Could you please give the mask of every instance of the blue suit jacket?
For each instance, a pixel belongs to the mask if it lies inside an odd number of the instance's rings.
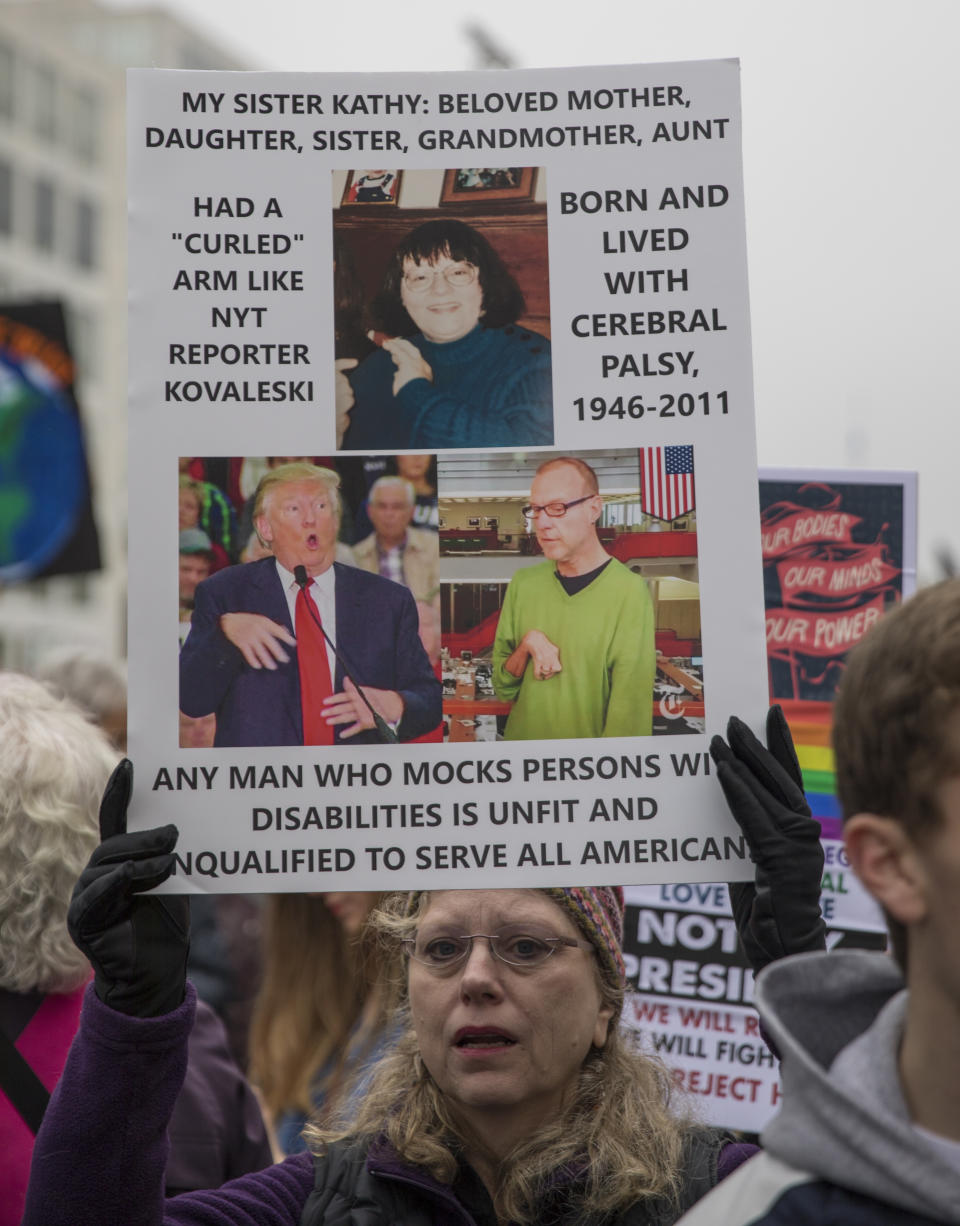
[[[291,659],[274,670],[250,668],[237,648],[220,632],[219,619],[226,612],[260,613],[293,631],[287,603],[273,557],[224,569],[197,586],[191,629],[180,655],[180,705],[184,713],[194,717],[217,714],[216,746],[303,745],[299,668],[295,649],[288,649]],[[337,646],[357,684],[398,691],[404,702],[404,713],[397,732],[401,740],[417,737],[441,723],[441,688],[419,638],[415,600],[404,586],[368,572],[334,563]],[[373,729],[347,739],[343,744],[378,743],[378,735]],[[343,689],[343,669],[338,662],[334,688]],[[341,730],[334,730],[338,744]]]

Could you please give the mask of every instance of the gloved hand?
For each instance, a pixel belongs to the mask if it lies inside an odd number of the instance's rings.
[[[746,725],[734,715],[728,722],[726,743],[719,735],[712,738],[710,749],[729,808],[744,834],[755,866],[754,883],[731,883],[728,888],[741,945],[754,971],[788,954],[825,949],[825,928],[819,904],[824,859],[818,822],[812,818],[802,788],[802,776],[787,721],[779,705],[772,706],[766,718],[766,749]]]
[[[95,971],[94,991],[110,1007],[132,1016],[151,1017],[172,1011],[182,1003],[185,994],[186,962],[189,945],[189,905],[186,897],[142,895],[172,874],[178,830],[172,825],[135,833],[126,833],[126,814],[132,787],[133,767],[127,758],[116,767],[105,790],[99,813],[101,840],[75,886],[66,921],[73,941],[89,959]]]

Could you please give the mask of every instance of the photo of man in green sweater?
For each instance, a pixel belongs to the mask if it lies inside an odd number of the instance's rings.
[[[585,738],[650,735],[652,730],[652,695],[655,672],[654,613],[646,582],[606,552],[596,532],[603,505],[596,474],[589,464],[575,457],[553,457],[539,467],[531,485],[530,504],[523,509],[536,534],[545,562],[516,572],[508,585],[493,648],[493,682],[497,697],[514,703],[503,734],[506,740]]]

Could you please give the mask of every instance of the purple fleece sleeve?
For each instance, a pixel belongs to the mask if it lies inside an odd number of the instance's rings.
[[[726,1178],[744,1162],[760,1152],[760,1148],[752,1143],[732,1141],[723,1146],[719,1153],[717,1166],[718,1182]]]
[[[188,1040],[197,1000],[190,983],[183,1004],[170,1014],[148,1019],[130,1017],[109,1008],[88,987],[77,1035],[36,1139],[23,1226],[223,1226],[295,1226],[313,1183],[312,1160],[307,1154],[242,1178],[215,1191],[192,1193],[164,1201],[163,1190],[168,1148],[167,1125],[184,1076]]]

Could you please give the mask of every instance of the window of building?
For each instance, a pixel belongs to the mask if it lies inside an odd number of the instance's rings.
[[[92,594],[90,579],[89,575],[85,573],[82,573],[70,576],[70,593],[72,601],[77,604],[86,604],[90,602]]]
[[[0,40],[0,117],[7,119],[13,119],[15,115],[15,56],[13,47],[5,41]]]
[[[73,359],[77,378],[85,381],[97,378],[99,363],[99,342],[98,317],[94,311],[67,304],[67,332],[71,355]]]
[[[92,89],[82,86],[69,90],[71,143],[73,149],[79,159],[86,163],[95,163],[99,157],[99,132],[100,112],[99,97]]]
[[[35,180],[34,187],[33,234],[34,245],[39,249],[45,251],[53,251],[55,240],[55,190],[52,182],[43,178]]]
[[[74,260],[80,268],[91,269],[97,265],[97,209],[91,201],[81,198],[76,203],[76,210],[74,244]]]
[[[12,235],[14,226],[13,205],[14,177],[12,163],[0,157],[0,235]]]
[[[58,95],[57,78],[52,67],[43,63],[34,64],[32,76],[32,102],[33,130],[38,137],[51,142],[57,139],[57,113]]]
[[[643,518],[638,499],[631,499],[621,502],[605,502],[602,509],[601,517],[599,522],[600,526],[628,529],[639,525]]]

